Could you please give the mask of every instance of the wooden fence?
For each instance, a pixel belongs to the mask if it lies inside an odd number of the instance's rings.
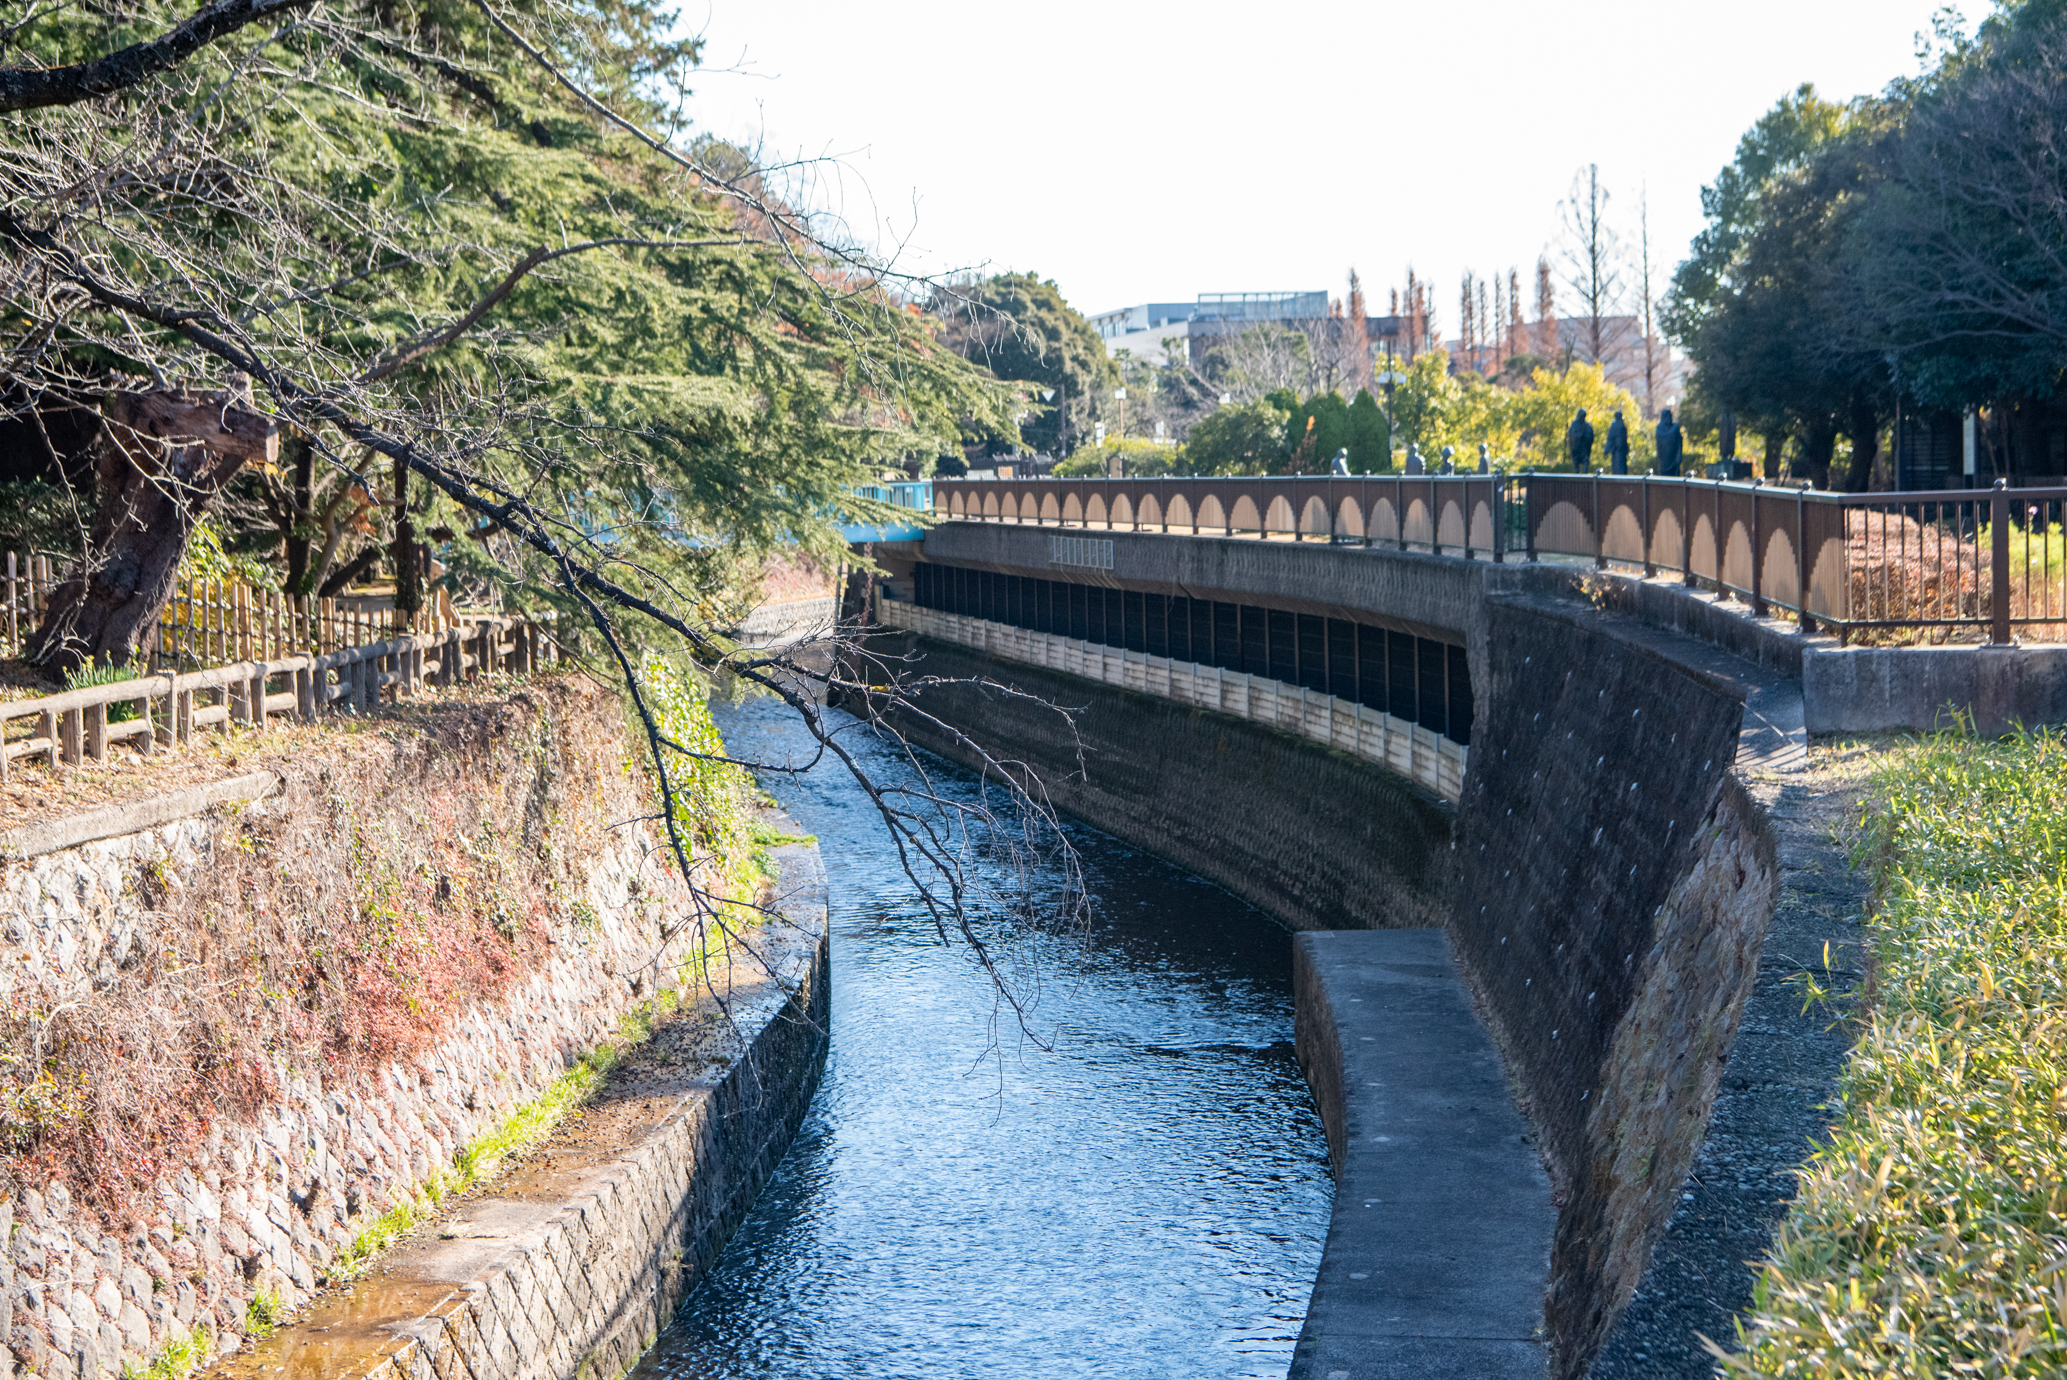
[[[83,687],[37,698],[0,702],[0,783],[22,762],[40,759],[52,770],[105,759],[110,745],[126,742],[143,755],[187,742],[201,728],[239,723],[261,726],[273,715],[311,720],[325,710],[364,713],[392,690],[393,698],[413,695],[424,685],[454,686],[472,673],[529,672],[558,660],[558,650],[543,624],[523,618],[455,612],[444,598],[420,612],[407,630],[396,628],[392,611],[351,607],[336,600],[298,599],[240,585],[182,580],[163,616],[145,673],[134,679]],[[36,625],[52,585],[47,557],[26,563],[10,553],[7,564],[5,633],[13,656]]]
[[[456,612],[443,591],[436,591],[405,629],[391,610],[366,607],[361,600],[292,596],[242,583],[180,578],[143,650],[152,670],[187,670],[261,659],[273,660],[299,653],[321,654],[403,633],[431,635],[482,615]],[[0,617],[0,657],[19,657],[41,621],[64,570],[50,555],[7,552],[5,556],[4,617]]]

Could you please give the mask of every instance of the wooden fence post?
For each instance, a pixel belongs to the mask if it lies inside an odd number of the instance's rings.
[[[47,764],[54,776],[57,772],[60,761],[59,724],[58,717],[53,711],[46,709],[40,715],[37,735],[46,741]]]

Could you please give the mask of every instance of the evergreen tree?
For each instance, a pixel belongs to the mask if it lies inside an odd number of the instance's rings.
[[[1347,410],[1349,463],[1352,470],[1359,473],[1385,473],[1392,465],[1390,429],[1382,409],[1368,389],[1359,389]]]

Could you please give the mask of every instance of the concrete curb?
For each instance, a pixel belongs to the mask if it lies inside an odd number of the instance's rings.
[[[209,784],[183,789],[139,801],[101,808],[0,833],[0,862],[20,861],[87,843],[130,834],[171,823],[221,805],[258,800],[279,792],[283,778],[271,771],[263,770]]]
[[[1475,1380],[1541,1380],[1548,1370],[1543,1299],[1557,1214],[1549,1181],[1508,1087],[1493,1041],[1478,1022],[1441,930],[1312,931],[1295,937],[1296,1047],[1327,1129],[1337,1188],[1331,1228],[1289,1377],[1471,1377]]]

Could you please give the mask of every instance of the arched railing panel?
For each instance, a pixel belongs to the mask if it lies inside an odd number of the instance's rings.
[[[1560,500],[1551,503],[1538,520],[1531,544],[1540,551],[1590,555],[1594,549],[1594,537],[1590,517],[1575,502]]]
[[[1292,534],[1295,530],[1292,506],[1283,494],[1275,494],[1270,499],[1262,527],[1268,534]]]
[[[1458,551],[1465,546],[1468,534],[1466,519],[1462,504],[1457,496],[1445,493],[1439,501],[1439,517],[1436,529],[1436,544],[1450,551]]]
[[[1366,535],[1363,513],[1356,499],[1345,496],[1337,506],[1335,535],[1361,538]]]
[[[1229,526],[1236,532],[1262,532],[1264,525],[1254,500],[1248,493],[1240,493],[1235,497]]]
[[[1380,496],[1373,501],[1369,537],[1373,541],[1397,542],[1400,538],[1400,520],[1398,507],[1391,496]]]

